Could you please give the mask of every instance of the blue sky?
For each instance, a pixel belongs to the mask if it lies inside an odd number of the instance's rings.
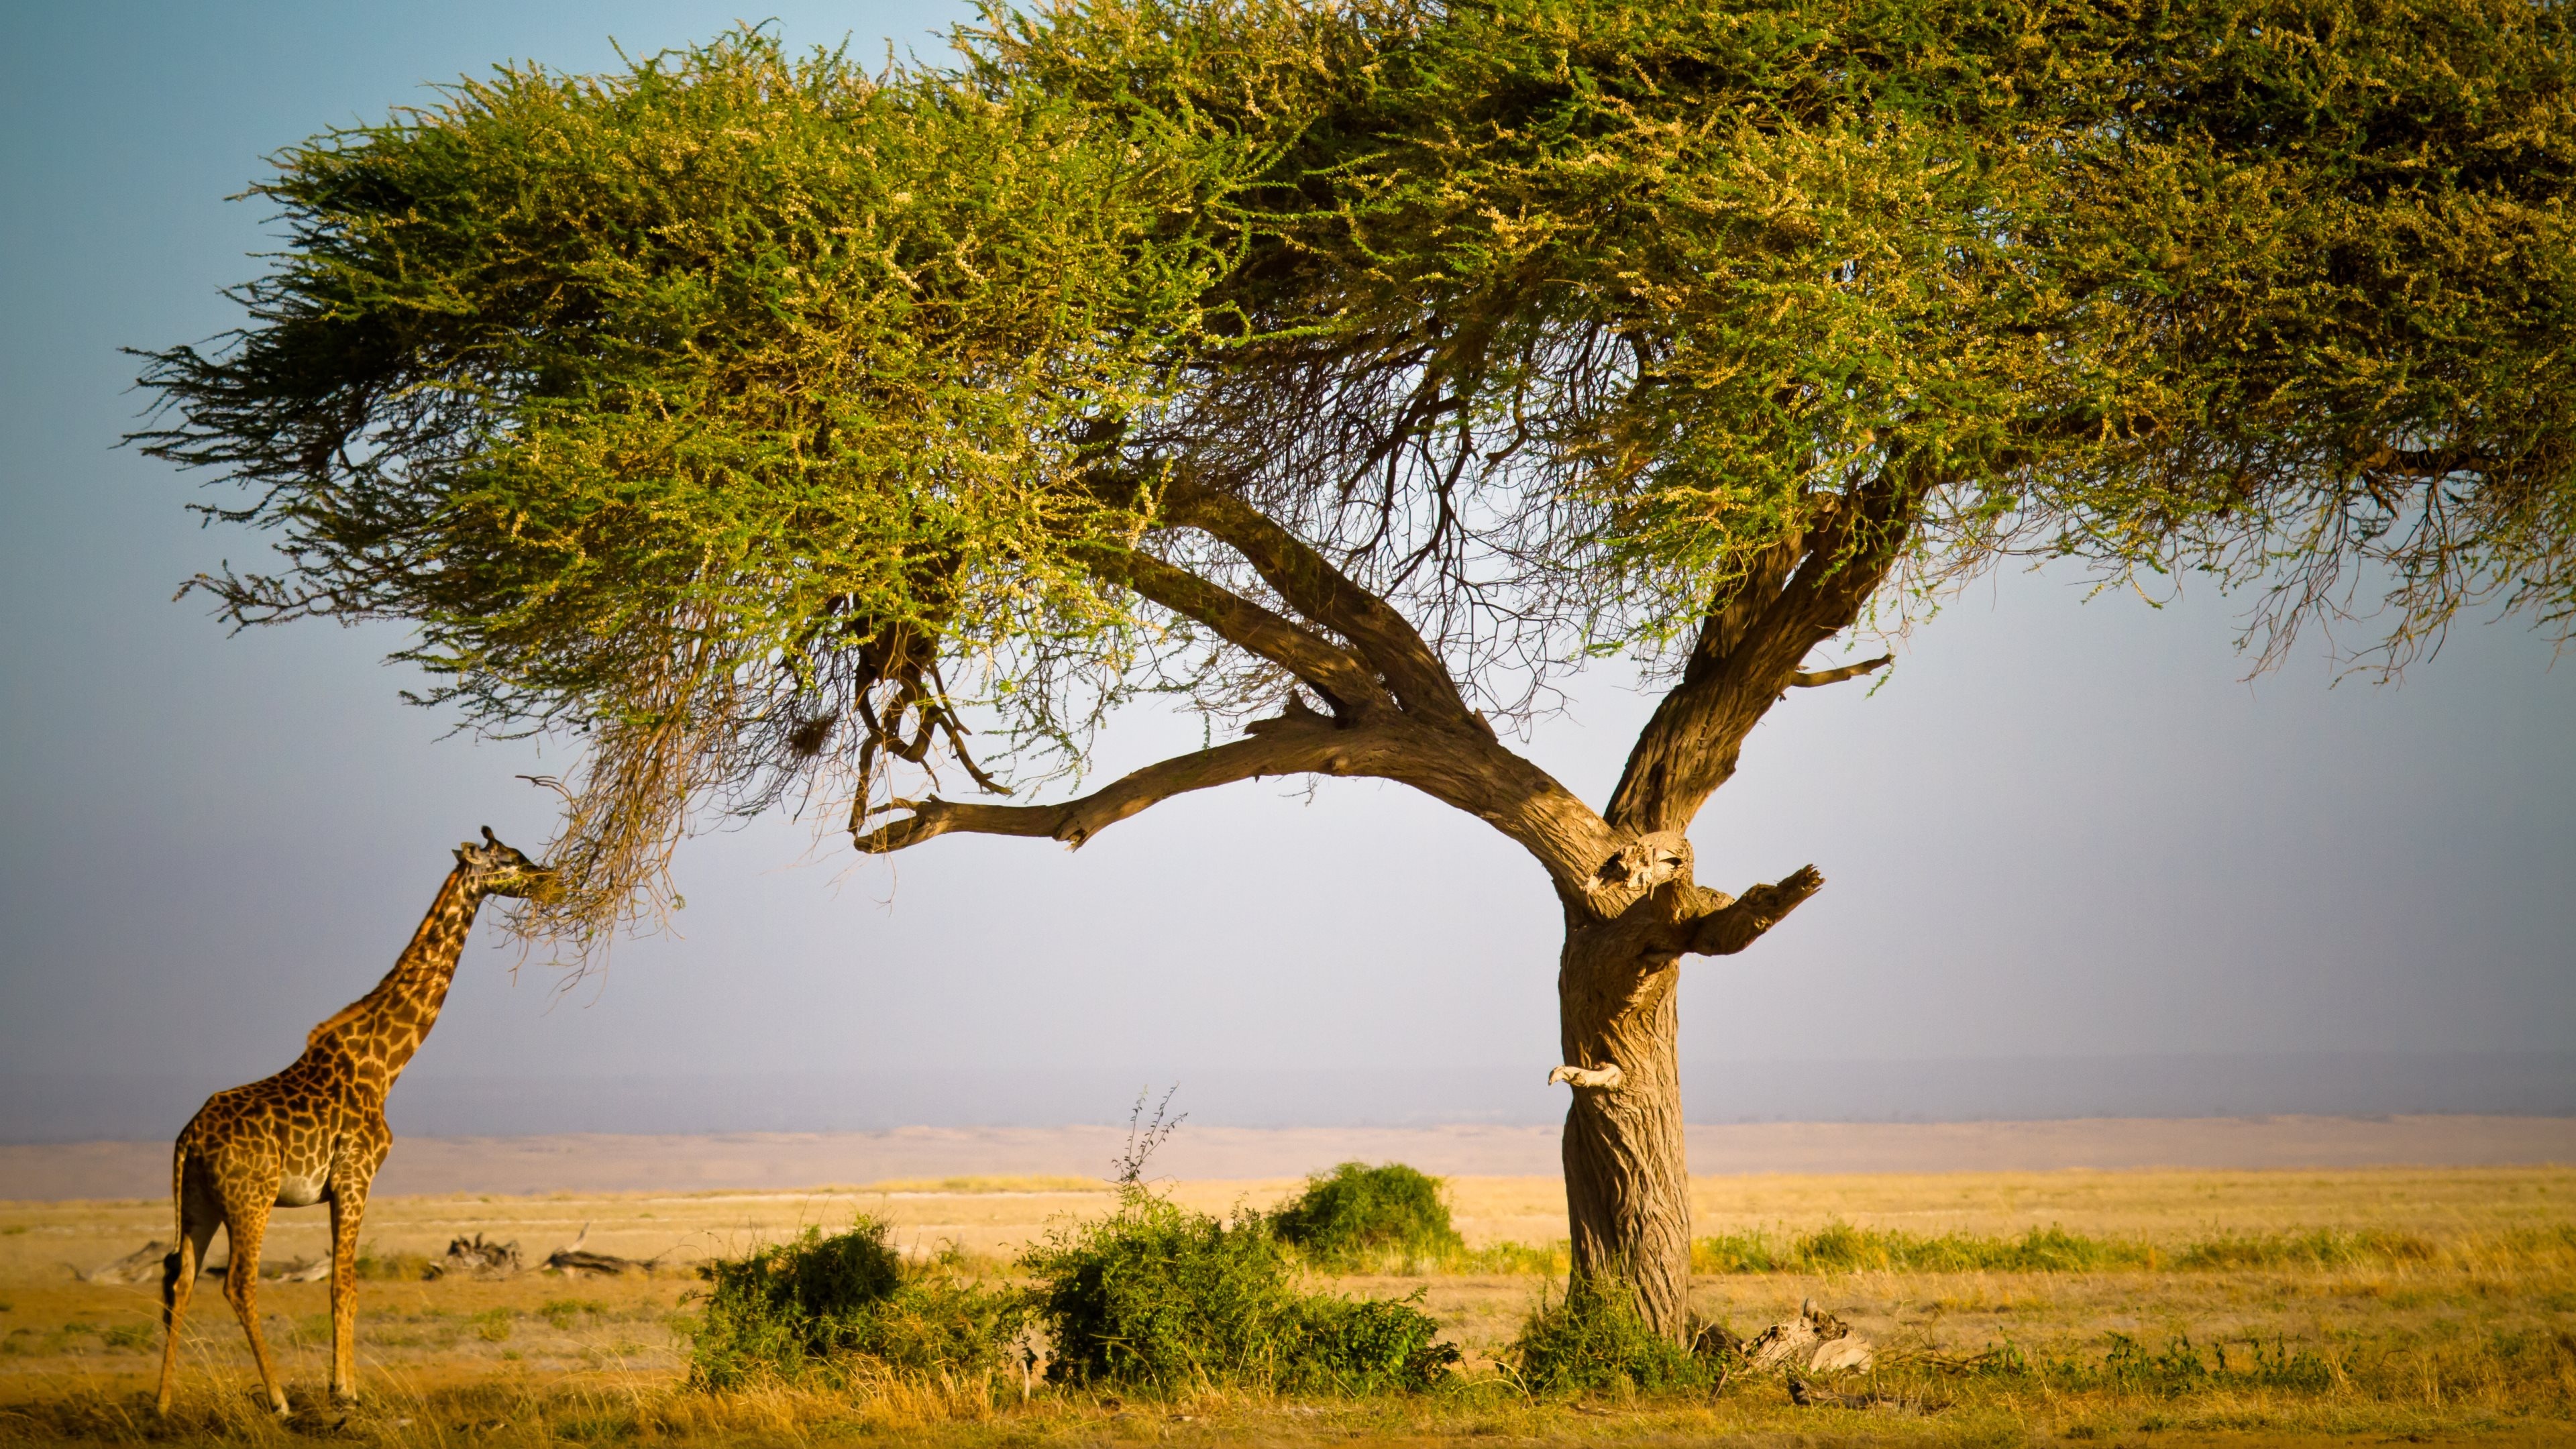
[[[197,485],[113,445],[141,404],[120,348],[201,339],[235,320],[218,289],[255,274],[266,218],[236,193],[278,146],[427,97],[421,86],[517,56],[578,70],[722,30],[733,12],[691,5],[84,5],[21,10],[0,78],[0,540],[0,921],[0,1070],[30,1074],[152,1073],[217,1087],[283,1066],[311,1024],[370,985],[400,947],[459,842],[485,823],[532,847],[548,834],[547,798],[511,777],[570,764],[561,750],[475,743],[399,700],[394,631],[303,626],[228,638],[176,584],[261,542],[187,516]],[[1775,711],[1694,833],[1705,883],[1734,889],[1814,860],[1830,888],[1748,956],[1691,964],[1683,1006],[1685,1072],[1716,1078],[1747,1062],[2156,1053],[2564,1050],[2576,1009],[2576,670],[2517,622],[2465,628],[2398,689],[2334,680],[2319,646],[2251,684],[2231,646],[2240,603],[2194,591],[2160,609],[2051,575],[2007,574],[1974,585],[1910,642],[1886,687],[1805,691]],[[620,945],[607,972],[560,996],[553,975],[480,934],[415,1079],[874,1069],[1111,1068],[1163,1080],[1199,1069],[1544,1068],[1554,1060],[1555,907],[1536,869],[1485,826],[1389,785],[1332,781],[1314,792],[1259,784],[1167,803],[1070,855],[1043,843],[950,838],[881,864],[783,818],[693,842],[680,860],[681,934]],[[1571,712],[1536,729],[1533,756],[1598,801],[1649,704],[1609,669],[1578,683]],[[953,6],[776,6],[790,41],[933,46]],[[1196,727],[1146,716],[1110,742],[1111,764],[1196,740]],[[1065,1117],[1099,1119],[1115,1103],[1061,1105]]]

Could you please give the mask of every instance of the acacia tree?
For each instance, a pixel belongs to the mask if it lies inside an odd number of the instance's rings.
[[[144,379],[168,408],[142,444],[250,487],[221,517],[275,531],[282,566],[202,577],[232,621],[402,619],[444,702],[487,731],[579,731],[588,749],[555,853],[570,889],[521,925],[583,944],[656,907],[673,843],[708,812],[844,799],[858,850],[890,853],[957,831],[1084,841],[1173,794],[1259,777],[1332,774],[1398,780],[1488,822],[1530,853],[1560,905],[1566,1184],[1577,1275],[1623,1280],[1650,1323],[1683,1332],[1689,1235],[1674,1021],[1682,958],[1742,951],[1821,886],[1812,867],[1731,896],[1696,881],[1688,829],[1763,716],[1794,689],[1868,675],[1886,656],[1839,663],[1962,573],[2018,553],[2083,559],[2107,580],[2183,568],[2256,591],[2252,638],[2270,658],[2305,618],[2370,618],[2369,663],[2393,669],[2480,603],[2564,636],[2576,614],[2576,234],[2576,53],[2565,8],[2532,0],[1705,0],[1639,6],[1558,0],[1084,0],[1030,15],[989,8],[946,64],[867,74],[834,52],[795,58],[757,30],[592,78],[510,67],[379,125],[328,133],[274,159],[284,250],[239,296],[251,320],[217,346],[151,353]],[[1578,799],[1500,734],[1564,666],[1627,654],[1666,688],[1607,801]],[[1121,701],[1176,690],[1240,736],[1102,784],[1078,778],[1090,731]]]

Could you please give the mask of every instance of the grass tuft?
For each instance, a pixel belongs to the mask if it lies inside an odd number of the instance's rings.
[[[1707,1389],[1717,1384],[1720,1369],[1654,1332],[1636,1311],[1625,1289],[1572,1279],[1564,1297],[1551,1303],[1544,1292],[1516,1339],[1498,1355],[1498,1366],[1528,1394],[1540,1398],[1612,1390],[1652,1393]]]
[[[379,1253],[372,1250],[363,1250],[355,1264],[356,1275],[364,1280],[414,1282],[432,1280],[439,1276],[440,1267],[437,1262],[424,1254],[413,1252]]]

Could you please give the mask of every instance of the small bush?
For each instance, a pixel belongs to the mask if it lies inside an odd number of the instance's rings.
[[[863,1361],[904,1373],[996,1376],[1015,1366],[1028,1313],[1027,1295],[959,1282],[942,1269],[911,1274],[888,1242],[889,1225],[862,1215],[850,1231],[827,1238],[814,1228],[792,1242],[763,1248],[744,1258],[711,1262],[699,1270],[710,1285],[693,1336],[691,1383],[719,1389],[758,1378],[796,1379]]]
[[[598,1300],[568,1298],[545,1301],[536,1311],[536,1316],[543,1318],[557,1331],[568,1331],[579,1317],[586,1314],[597,1315],[606,1313],[606,1305]]]
[[[1344,1271],[1444,1261],[1465,1253],[1465,1244],[1453,1225],[1440,1180],[1395,1162],[1372,1168],[1358,1162],[1344,1162],[1329,1174],[1311,1175],[1301,1195],[1268,1217],[1272,1233],[1321,1268]]]
[[[1575,1279],[1563,1299],[1551,1305],[1544,1295],[1516,1340],[1503,1351],[1499,1360],[1526,1392],[1541,1396],[1627,1387],[1647,1392],[1711,1387],[1719,1376],[1717,1368],[1654,1332],[1637,1312],[1624,1288]]]
[[[1038,1279],[1037,1308],[1051,1335],[1050,1381],[1115,1386],[1168,1394],[1214,1385],[1353,1394],[1428,1388],[1458,1359],[1456,1347],[1436,1342],[1437,1323],[1416,1307],[1420,1294],[1403,1301],[1363,1300],[1298,1291],[1292,1261],[1262,1219],[1227,1222],[1181,1208],[1130,1183],[1111,1217],[1061,1231],[1023,1256],[1022,1266]]]

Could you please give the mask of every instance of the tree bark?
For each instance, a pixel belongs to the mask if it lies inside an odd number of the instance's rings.
[[[1678,957],[1643,945],[1631,932],[1570,911],[1559,976],[1562,1042],[1565,1065],[1590,1069],[1618,1068],[1613,1085],[1575,1085],[1564,1129],[1562,1152],[1572,1244],[1572,1273],[1578,1283],[1624,1284],[1649,1327],[1678,1342],[1687,1331],[1691,1233],[1677,1046]]]

